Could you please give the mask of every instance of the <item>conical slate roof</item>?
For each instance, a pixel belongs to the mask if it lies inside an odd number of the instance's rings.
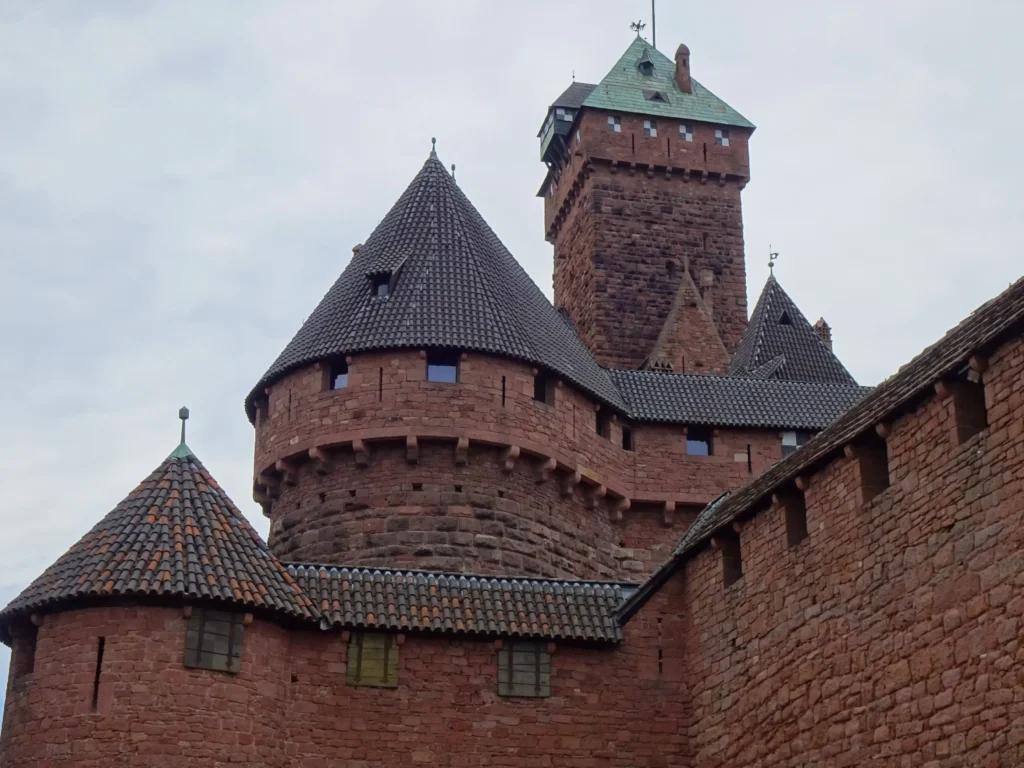
[[[854,379],[813,328],[772,274],[764,287],[752,314],[750,322],[738,346],[728,371],[730,375],[808,382],[840,384],[856,384]]]
[[[363,246],[248,397],[247,411],[252,419],[254,399],[271,382],[294,368],[339,355],[377,349],[440,347],[505,355],[550,369],[606,403],[625,411],[623,401],[608,375],[492,231],[433,152],[421,170]],[[392,274],[389,296],[374,296],[372,275]]]
[[[302,620],[314,619],[315,609],[294,580],[184,442],[131,493],[0,613],[0,628],[19,616],[127,596],[175,598],[191,601],[214,601]]]

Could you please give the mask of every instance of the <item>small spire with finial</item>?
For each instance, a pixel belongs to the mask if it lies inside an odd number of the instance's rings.
[[[769,260],[768,264],[770,271],[770,275],[774,276],[773,275],[774,264],[780,254],[777,252],[773,252],[770,244],[769,249]]]
[[[456,164],[455,166],[454,162],[451,166],[451,172],[453,180],[455,179]]]
[[[193,455],[191,450],[186,443],[186,423],[190,415],[189,409],[183,406],[179,409],[178,416],[181,421],[181,430],[180,443],[172,453],[169,458],[185,458]]]
[[[436,137],[432,137],[431,141],[432,145],[431,153],[431,157],[435,158],[437,157],[436,150],[436,145],[437,141]]]

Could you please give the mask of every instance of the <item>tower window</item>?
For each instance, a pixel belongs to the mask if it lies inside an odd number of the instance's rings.
[[[657,137],[657,131],[656,122],[652,120],[645,120],[643,126],[643,132],[644,136],[649,137]]]
[[[779,496],[784,509],[787,538],[787,542],[790,547],[796,546],[804,540],[808,534],[806,499],[804,492],[794,487],[789,491]]]
[[[565,122],[573,122],[575,115],[574,111],[561,108],[556,108],[555,112],[555,116],[557,120]]]
[[[377,274],[372,277],[372,295],[383,299],[389,295],[390,285],[390,276],[387,274]]]
[[[194,608],[187,631],[184,663],[186,667],[226,672],[238,674],[240,668],[244,628],[242,615],[236,613]]]
[[[622,448],[627,451],[634,451],[634,436],[633,431],[630,427],[623,426],[622,431]]]
[[[12,637],[12,649],[10,670],[11,678],[16,680],[25,675],[31,674],[34,670],[38,631],[36,626],[29,624],[18,626],[10,629]]]
[[[605,410],[601,410],[596,413],[596,422],[595,420],[597,434],[607,439],[610,438],[611,412]]]
[[[856,451],[859,465],[862,499],[865,504],[890,486],[887,443],[884,439],[870,435],[858,445]]]
[[[716,535],[719,539],[722,554],[724,587],[728,587],[740,579],[743,574],[740,536],[732,531],[719,531]]]
[[[680,140],[689,142],[693,142],[693,125],[681,124],[679,126],[679,132]]]
[[[959,380],[951,384],[953,406],[957,443],[963,443],[986,428],[988,424],[984,385],[967,380]]]
[[[547,374],[541,372],[536,375],[534,379],[534,389],[533,400],[550,405],[555,405],[554,391],[555,387],[555,380]]]
[[[343,389],[348,387],[349,380],[348,378],[349,374],[347,361],[340,360],[332,363],[330,367],[329,376],[329,389],[334,390]]]
[[[716,145],[723,146],[729,146],[729,131],[726,129],[716,129],[715,134]]]
[[[638,67],[641,74],[645,76],[652,76],[654,73],[654,67],[653,62],[645,60],[639,63]]]
[[[694,456],[709,456],[713,455],[712,433],[710,429],[705,427],[694,427],[692,426],[687,428],[687,455]]]
[[[346,668],[346,680],[349,685],[376,687],[398,687],[398,664],[399,650],[395,636],[390,634],[356,632],[351,635],[348,650],[348,656]]]
[[[457,379],[459,352],[447,350],[436,350],[427,352],[427,381],[445,383],[456,383]]]
[[[607,121],[608,125],[608,129],[612,132],[621,133],[621,118],[618,116],[608,116]]]
[[[782,438],[782,453],[783,457],[789,456],[809,441],[812,435],[810,432],[800,431],[784,431]]]
[[[498,655],[498,692],[500,696],[537,697],[550,697],[550,657],[543,643],[532,641],[520,641],[504,640]]]

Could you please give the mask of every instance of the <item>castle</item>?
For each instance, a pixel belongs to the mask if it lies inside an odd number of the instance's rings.
[[[255,433],[253,493],[271,524],[265,544],[183,439],[155,471],[0,613],[0,638],[13,648],[0,750],[3,766],[221,766],[623,766],[1018,766],[1024,762],[1024,306],[1024,279],[990,301],[873,391],[858,385],[833,353],[828,323],[810,323],[772,275],[748,319],[740,192],[749,180],[750,122],[694,79],[686,45],[669,59],[638,36],[599,84],[573,83],[551,104],[539,131],[545,235],[554,250],[554,304],[543,296],[463,193],[434,152],[244,402]]]

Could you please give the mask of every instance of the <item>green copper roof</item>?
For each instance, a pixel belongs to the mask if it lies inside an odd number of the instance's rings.
[[[182,441],[167,458],[169,459],[176,458],[186,458],[194,455],[191,449]]]
[[[659,117],[683,119],[754,129],[753,124],[691,77],[693,92],[688,94],[680,91],[675,81],[675,63],[638,36],[612,69],[584,101],[584,106],[613,111],[637,113]],[[654,73],[649,76],[642,75],[636,64],[645,59],[654,64]],[[667,101],[655,101],[645,98],[645,92],[659,91],[667,95]]]

